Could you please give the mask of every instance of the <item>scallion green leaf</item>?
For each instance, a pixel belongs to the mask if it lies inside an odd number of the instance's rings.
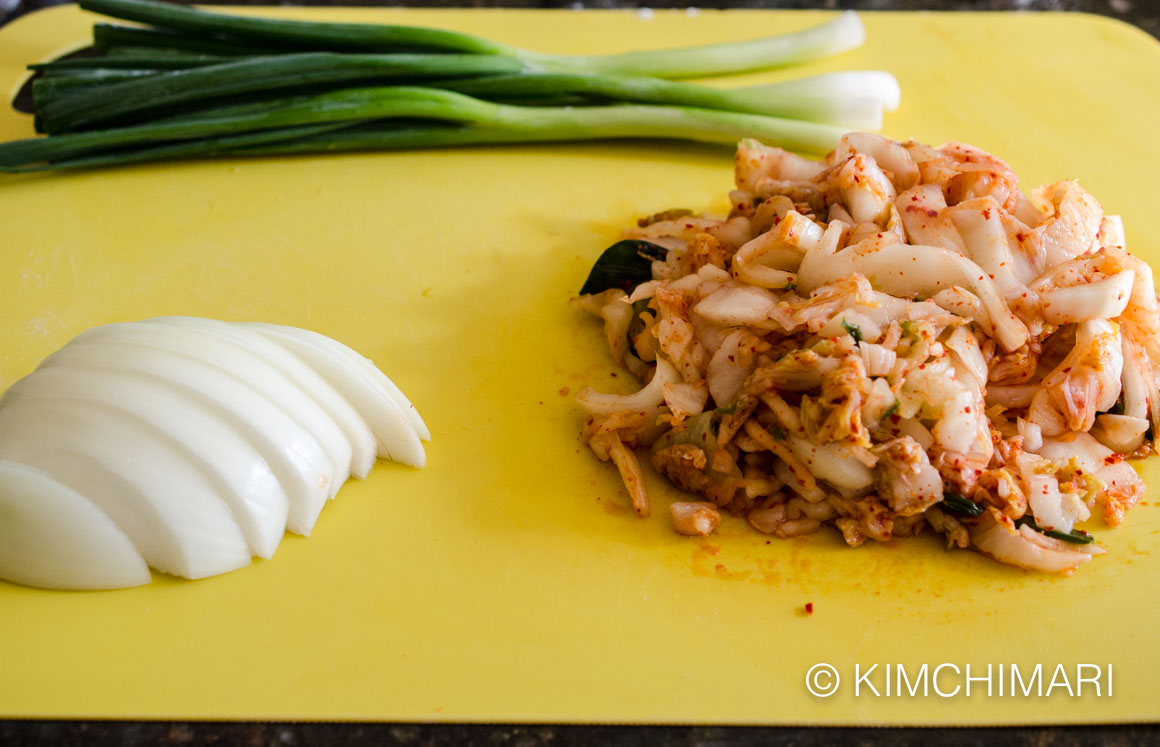
[[[1027,526],[1033,530],[1052,538],[1075,544],[1090,544],[1094,542],[1094,537],[1086,531],[1073,528],[1070,532],[1063,532],[1055,530],[1046,530],[1040,527],[1031,515],[1025,515],[1015,521],[1017,526]]]
[[[974,518],[982,515],[984,511],[984,507],[977,503],[966,498],[959,494],[952,492],[945,492],[941,504],[942,509],[947,512],[956,515],[970,517]]]

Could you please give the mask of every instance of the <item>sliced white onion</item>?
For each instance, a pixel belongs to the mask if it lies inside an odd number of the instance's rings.
[[[247,325],[279,343],[311,365],[362,413],[379,443],[379,455],[413,466],[422,467],[427,460],[420,441],[430,441],[430,432],[414,406],[390,379],[370,361],[342,343],[312,331],[277,325],[257,323]]]
[[[327,455],[332,466],[328,479],[328,497],[333,497],[350,476],[353,448],[334,420],[317,403],[281,371],[250,351],[201,327],[187,327],[178,332],[159,324],[141,323],[124,323],[94,328],[76,337],[67,347],[75,348],[121,342],[189,358],[217,368],[241,383],[261,388],[266,398],[311,434]]]
[[[93,590],[132,587],[150,583],[151,577],[145,562],[129,538],[107,515],[81,494],[33,467],[6,461],[0,463],[0,578],[36,587]]]
[[[250,564],[250,549],[232,512],[201,473],[178,450],[157,439],[118,411],[85,403],[62,403],[6,399],[0,411],[0,459],[26,464],[40,470],[94,502],[127,535],[150,566],[167,573],[193,579],[224,573]]]
[[[19,382],[6,398],[6,402],[26,400],[63,403],[86,402],[116,410],[138,421],[155,440],[170,442],[192,460],[229,506],[245,536],[252,554],[265,558],[272,557],[285,533],[290,501],[269,464],[248,441],[223,418],[198,403],[196,399],[152,378],[128,372],[88,369],[82,366],[50,366],[39,370]]]
[[[148,567],[194,580],[247,566],[252,555],[271,557],[286,530],[309,535],[324,504],[352,474],[366,476],[379,450],[421,464],[425,458],[419,437],[431,435],[406,398],[368,361],[336,341],[303,330],[269,325],[238,325],[184,316],[97,327],[78,336],[0,397],[0,579],[55,588],[121,588],[149,582]],[[366,419],[354,407],[370,406]]]
[[[251,327],[198,317],[162,317],[145,322],[184,327],[196,328],[255,354],[276,368],[311,397],[338,426],[352,447],[351,474],[361,479],[367,476],[374,464],[377,446],[374,436],[364,418],[347,399],[298,356],[289,351],[286,347],[272,341]]]
[[[113,341],[95,345],[68,345],[45,360],[41,367],[82,365],[88,368],[128,372],[150,377],[194,397],[199,404],[229,422],[270,464],[290,500],[287,530],[308,536],[329,496],[335,468],[314,437],[291,418],[262,391],[214,367],[193,358],[140,346]]]

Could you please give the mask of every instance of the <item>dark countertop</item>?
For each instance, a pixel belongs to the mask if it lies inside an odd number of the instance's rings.
[[[931,744],[1060,747],[1101,744],[1112,747],[1160,744],[1160,726],[1140,726],[977,728],[966,729],[686,727],[628,727],[535,725],[322,724],[0,721],[0,747],[23,747],[33,745],[280,745],[494,745],[498,747],[552,747],[663,745],[711,746],[782,744],[809,747],[838,744],[920,746]],[[261,0],[229,0],[230,5],[401,5],[421,7],[615,8],[630,7],[775,8],[779,9],[818,8],[869,10],[1038,11],[1088,12],[1108,16],[1135,25],[1160,39],[1160,0],[813,0],[650,0],[643,2],[616,0],[407,0],[392,2],[369,0],[305,0],[274,3]],[[57,0],[0,0],[0,25],[27,12],[62,3]]]

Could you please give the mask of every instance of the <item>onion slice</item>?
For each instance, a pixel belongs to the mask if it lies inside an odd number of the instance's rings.
[[[61,403],[6,399],[0,411],[0,458],[35,467],[93,501],[127,535],[150,566],[170,574],[193,579],[224,573],[250,564],[250,551],[233,514],[209,483],[182,454],[116,411],[86,403]]]
[[[328,497],[332,498],[350,476],[353,448],[334,420],[306,393],[277,368],[243,347],[203,329],[185,328],[178,332],[156,324],[142,323],[123,323],[94,328],[80,335],[69,344],[70,348],[112,342],[123,342],[192,359],[213,367],[243,383],[260,390],[273,403],[314,437],[328,457],[332,466],[328,479]]]
[[[335,469],[316,439],[291,418],[262,391],[212,366],[190,357],[114,341],[96,345],[68,345],[45,360],[41,367],[75,365],[117,371],[128,371],[153,378],[193,397],[199,404],[227,420],[252,444],[271,466],[290,499],[287,530],[307,537],[327,500]]]
[[[123,588],[149,583],[149,568],[194,580],[248,566],[252,556],[272,557],[286,531],[309,535],[324,505],[350,476],[366,477],[380,454],[421,467],[426,458],[421,441],[431,433],[399,389],[369,361],[346,346],[315,333],[276,325],[236,324],[191,317],[164,317],[93,328],[79,335],[0,396],[0,579],[38,586],[85,589]]]
[[[277,368],[316,402],[340,428],[352,446],[351,474],[362,480],[367,476],[374,464],[377,448],[375,438],[365,419],[347,399],[300,357],[262,335],[251,327],[198,317],[162,317],[149,320],[145,323],[199,329],[231,343],[243,347]]]
[[[134,587],[149,583],[151,578],[145,562],[126,534],[103,512],[81,494],[31,466],[0,460],[0,577],[14,582],[37,587],[94,590]]]
[[[252,554],[265,558],[273,556],[285,532],[290,501],[267,461],[225,419],[198,404],[197,400],[148,377],[127,372],[87,369],[82,366],[52,366],[40,370],[20,381],[7,396],[7,401],[58,402],[64,404],[84,402],[113,409],[135,420],[157,440],[169,442],[189,457],[228,505],[244,534]]]
[[[285,347],[308,363],[356,406],[367,420],[378,442],[380,456],[418,467],[425,466],[426,457],[420,441],[430,441],[430,432],[414,406],[390,379],[370,361],[342,343],[312,331],[291,327],[260,323],[245,324]]]

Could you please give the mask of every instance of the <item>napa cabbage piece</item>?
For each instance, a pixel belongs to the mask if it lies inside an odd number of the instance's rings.
[[[929,298],[942,291],[959,285],[973,292],[982,302],[984,316],[978,320],[1007,351],[1016,349],[1028,340],[1028,328],[1007,306],[995,284],[979,266],[963,256],[946,249],[902,244],[862,248],[856,245],[827,256],[816,250],[805,255],[799,270],[799,285],[805,292],[854,273],[867,277],[876,289],[898,297]]]

